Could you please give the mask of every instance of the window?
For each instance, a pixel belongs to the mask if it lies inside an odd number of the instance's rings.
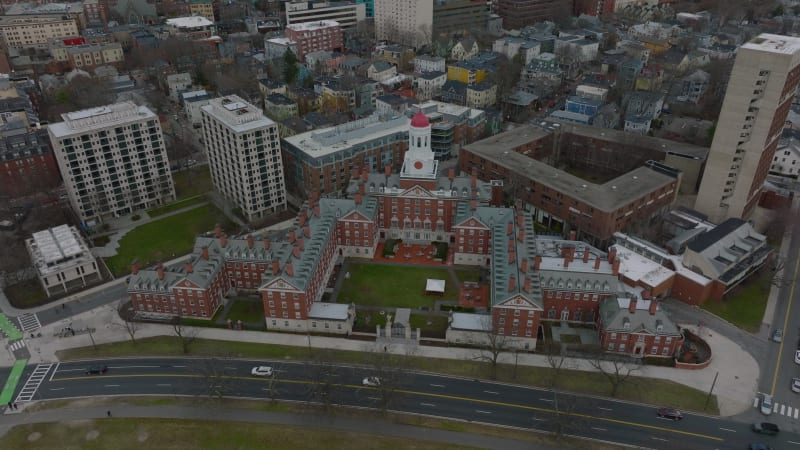
[[[615,344],[613,343],[609,343],[608,347],[608,351],[614,351],[615,349]]]
[[[668,356],[669,352],[669,348],[668,347],[664,347],[662,353],[663,356]]]
[[[619,346],[619,350],[620,352],[624,352],[625,350],[625,343],[621,343]]]
[[[657,346],[653,346],[651,349],[651,353],[652,355],[656,355],[658,352],[658,348]]]

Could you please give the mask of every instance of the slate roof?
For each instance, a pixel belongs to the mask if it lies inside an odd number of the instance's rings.
[[[678,327],[660,307],[656,309],[655,314],[650,314],[649,309],[651,300],[634,299],[623,297],[621,298],[609,298],[602,302],[599,308],[599,313],[605,332],[620,332],[649,334],[657,336],[680,336],[680,331]],[[630,301],[636,301],[636,306],[633,314],[629,310]]]

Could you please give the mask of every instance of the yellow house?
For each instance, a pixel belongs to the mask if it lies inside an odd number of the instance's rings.
[[[669,41],[665,40],[651,38],[645,37],[641,37],[639,40],[650,52],[653,55],[659,55],[665,52],[671,48]]]
[[[476,66],[465,62],[459,62],[447,66],[447,79],[450,80],[457,81],[468,84],[479,83],[486,77],[487,73],[485,69]]]
[[[213,4],[212,0],[191,0],[190,5],[190,11],[191,15],[202,16],[213,22],[215,21],[213,8]]]

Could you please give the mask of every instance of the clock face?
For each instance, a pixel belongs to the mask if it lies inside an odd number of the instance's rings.
[[[420,170],[422,169],[424,165],[422,161],[415,161],[413,165],[415,169]]]

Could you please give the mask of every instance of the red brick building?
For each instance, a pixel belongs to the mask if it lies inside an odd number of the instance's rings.
[[[287,25],[285,31],[285,37],[290,40],[296,43],[298,61],[305,61],[305,55],[317,51],[333,51],[342,52],[344,47],[343,40],[343,32],[338,22],[329,20],[300,23]]]
[[[601,304],[599,317],[597,322],[601,347],[607,352],[624,354],[641,357],[646,356],[656,356],[668,358],[677,356],[684,339],[680,329],[659,307],[656,300],[647,298],[639,299],[631,297],[608,298]]]
[[[45,129],[26,129],[22,121],[14,121],[6,124],[0,131],[0,197],[12,198],[36,193],[57,187],[61,181],[61,175]]]

